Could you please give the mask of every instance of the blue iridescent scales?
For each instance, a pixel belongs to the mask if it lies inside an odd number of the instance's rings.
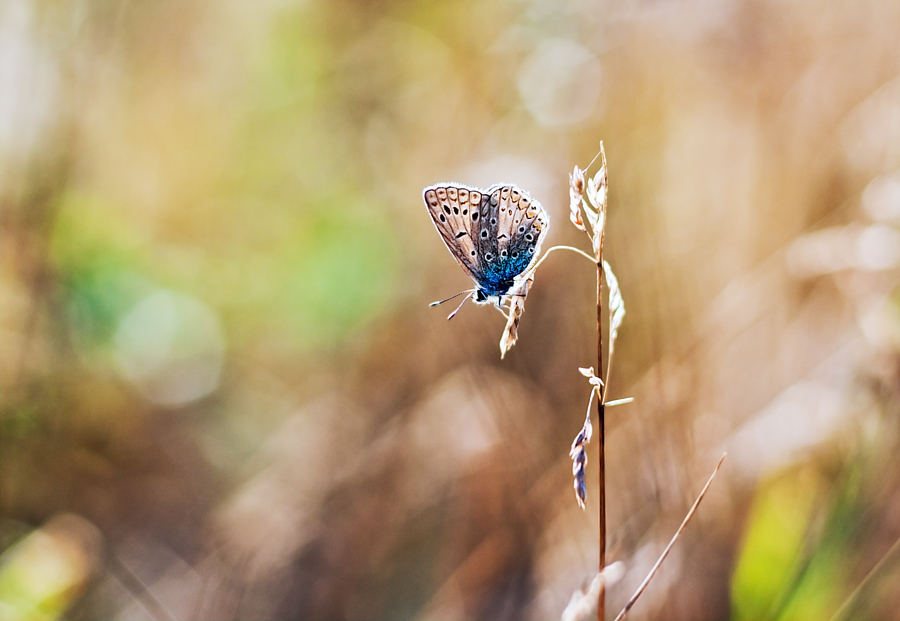
[[[525,191],[512,184],[498,184],[484,190],[456,183],[442,183],[424,188],[423,198],[436,228],[448,249],[466,273],[475,281],[477,288],[472,295],[473,300],[482,304],[490,302],[499,306],[504,296],[510,295],[519,290],[540,252],[540,245],[549,227],[549,217],[544,208]]]

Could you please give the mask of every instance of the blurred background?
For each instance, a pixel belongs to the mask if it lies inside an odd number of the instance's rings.
[[[609,561],[623,561],[625,574],[608,592],[608,612],[614,616],[646,574],[725,450],[730,454],[697,514],[630,616],[645,619],[900,619],[900,358],[900,4],[887,0],[660,0],[262,1],[1,0],[0,22],[0,617],[27,620],[374,619],[553,620],[597,571],[596,442],[589,444],[587,511],[575,504],[568,447],[582,424],[589,387],[576,368],[595,364],[594,268],[575,254],[557,253],[541,267],[528,299],[517,346],[501,362],[497,343],[505,320],[492,309],[469,305],[451,322],[426,304],[471,286],[440,240],[420,199],[423,186],[442,181],[520,184],[547,208],[553,221],[547,244],[587,244],[567,219],[567,172],[591,161],[603,139],[609,163],[610,203],[605,253],[617,275],[628,313],[619,334],[609,396],[636,400],[608,411]]]

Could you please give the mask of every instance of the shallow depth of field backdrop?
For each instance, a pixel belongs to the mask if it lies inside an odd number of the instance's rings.
[[[628,313],[619,334],[610,397],[636,400],[608,411],[610,561],[623,560],[626,574],[607,596],[613,615],[641,581],[724,450],[730,455],[699,512],[632,614],[633,619],[823,619],[838,611],[870,619],[900,619],[900,558],[890,549],[900,534],[900,3],[884,0],[571,1],[92,1],[2,0],[0,15],[0,608],[8,619],[553,619],[597,568],[596,443],[589,445],[587,512],[575,505],[568,448],[582,421],[589,387],[576,368],[591,365],[595,350],[594,268],[575,254],[557,253],[543,265],[528,298],[517,347],[501,362],[497,345],[504,320],[490,308],[468,306],[451,322],[427,304],[471,285],[439,240],[420,197],[423,185],[452,180],[480,186],[507,180],[530,190],[554,220],[546,244],[585,242],[567,218],[567,173],[606,144],[611,192],[605,254],[618,276]]]

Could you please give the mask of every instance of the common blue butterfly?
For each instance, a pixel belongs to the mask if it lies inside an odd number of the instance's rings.
[[[544,208],[525,191],[512,184],[498,184],[484,190],[456,183],[440,183],[423,189],[423,197],[433,222],[449,251],[463,269],[478,285],[471,293],[472,300],[480,304],[494,303],[499,309],[506,296],[525,295],[530,277],[529,271],[538,258],[542,240],[549,228],[550,220]]]

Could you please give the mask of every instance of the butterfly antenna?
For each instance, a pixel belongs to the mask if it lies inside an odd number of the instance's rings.
[[[447,319],[449,320],[453,318],[458,312],[469,298],[469,296],[466,296],[456,309],[449,315]]]
[[[461,295],[471,293],[475,290],[466,290],[453,295],[443,300],[430,303],[429,306],[432,307],[437,306],[455,298]]]

